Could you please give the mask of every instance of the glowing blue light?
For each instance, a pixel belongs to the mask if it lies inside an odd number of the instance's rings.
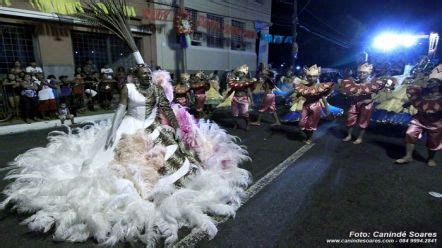
[[[302,68],[299,66],[300,65],[296,66],[296,70],[300,70]]]
[[[385,51],[390,51],[400,47],[403,47],[408,48],[413,46],[417,44],[417,37],[413,35],[409,34],[386,33],[385,33],[382,33],[374,39],[372,46],[377,49]]]

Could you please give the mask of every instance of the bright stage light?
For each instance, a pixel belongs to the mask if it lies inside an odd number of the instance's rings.
[[[376,37],[373,42],[372,46],[377,49],[385,51],[390,51],[395,49],[399,47],[404,47],[408,48],[412,46],[416,45],[417,41],[418,38],[416,36],[408,34],[385,33],[384,33]]]
[[[409,34],[405,34],[398,37],[400,38],[399,42],[402,46],[406,47],[410,47],[416,45],[417,41],[417,38],[414,36]]]

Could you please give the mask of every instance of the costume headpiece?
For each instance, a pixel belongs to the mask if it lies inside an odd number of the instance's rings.
[[[181,80],[186,81],[188,81],[190,78],[190,74],[186,73],[181,73],[180,76]]]
[[[206,76],[203,71],[200,71],[196,73],[195,76],[197,78],[201,79],[205,79],[206,77]]]
[[[442,64],[439,64],[438,66],[433,69],[429,76],[429,79],[434,78],[441,80],[442,80]]]
[[[137,64],[144,64],[144,61],[137,47],[131,31],[130,29],[129,20],[126,9],[126,0],[102,0],[99,2],[93,1],[90,3],[86,4],[87,8],[84,8],[84,12],[78,15],[84,18],[93,25],[97,25],[103,27],[117,36],[126,43],[132,52]]]
[[[241,72],[245,74],[249,73],[248,72],[248,66],[246,64],[239,66],[236,70],[236,72]]]
[[[304,68],[304,72],[306,75],[313,76],[319,76],[321,73],[321,67],[318,67],[316,64],[308,68]]]
[[[370,74],[371,74],[373,70],[373,65],[371,64],[365,63],[361,65],[358,68],[358,72],[366,72]]]

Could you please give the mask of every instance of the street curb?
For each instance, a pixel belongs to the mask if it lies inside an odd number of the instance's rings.
[[[35,130],[39,130],[51,128],[59,127],[63,126],[60,120],[52,120],[48,121],[44,121],[36,122],[29,124],[25,124],[9,125],[0,127],[0,135],[11,134],[25,132]],[[90,116],[76,117],[75,120],[76,123],[93,122],[101,121],[111,119],[114,113],[107,113],[109,114],[92,115]],[[70,124],[70,120],[66,120],[65,124]]]

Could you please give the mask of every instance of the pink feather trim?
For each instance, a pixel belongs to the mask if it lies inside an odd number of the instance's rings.
[[[172,109],[173,109],[180,127],[180,133],[181,139],[188,148],[195,148],[198,146],[197,141],[197,130],[198,128],[197,123],[193,116],[187,112],[186,108],[185,108],[178,104],[172,104]]]
[[[164,70],[157,70],[152,73],[152,81],[156,84],[161,86],[164,90],[166,97],[169,101],[171,103],[174,97],[173,94],[173,87],[171,83],[171,77],[169,72]]]

